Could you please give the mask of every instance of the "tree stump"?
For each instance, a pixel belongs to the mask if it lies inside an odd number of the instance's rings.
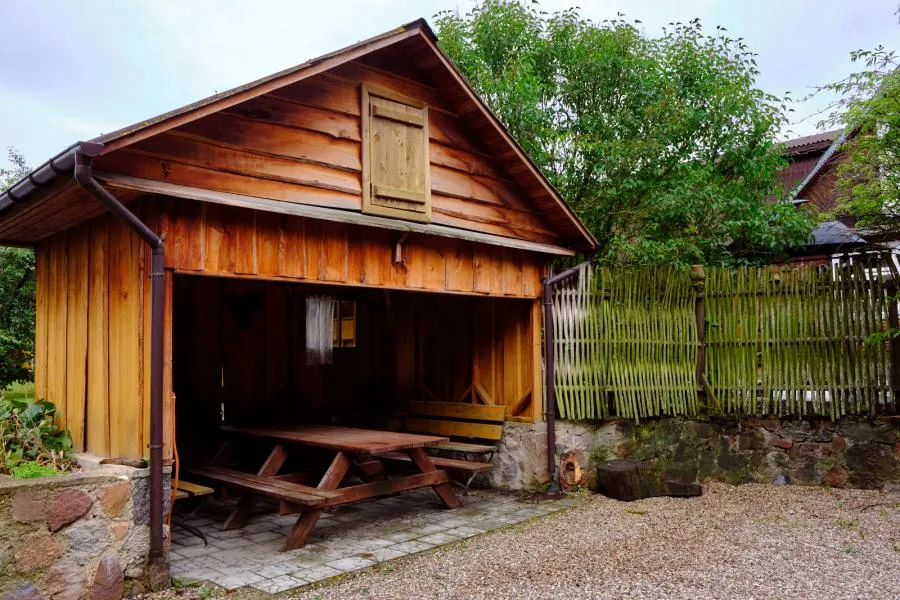
[[[605,462],[597,466],[597,487],[599,492],[609,497],[624,501],[632,501],[644,498],[660,496],[688,497],[701,495],[702,490],[699,484],[663,480],[649,471],[646,462],[640,461],[619,459]]]

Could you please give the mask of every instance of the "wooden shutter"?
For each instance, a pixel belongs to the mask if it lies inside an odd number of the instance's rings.
[[[388,91],[362,86],[362,127],[363,147],[362,151],[363,213],[426,222],[431,222],[431,199],[428,148],[428,113],[426,104]]]

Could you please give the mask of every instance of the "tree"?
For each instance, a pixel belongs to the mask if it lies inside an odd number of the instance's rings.
[[[26,249],[0,246],[0,390],[15,381],[29,380],[33,378],[32,362],[34,353],[35,322],[35,261],[33,251]],[[21,153],[10,147],[8,155],[10,166],[0,168],[0,191],[4,190],[29,173],[30,169]]]
[[[857,227],[876,239],[895,239],[900,233],[900,65],[895,51],[889,51],[880,45],[872,50],[857,50],[850,53],[853,63],[865,64],[865,69],[820,89],[837,93],[841,98],[830,107],[830,112],[823,124],[844,126],[847,140],[841,145],[842,160],[837,169],[837,201],[836,216],[847,216],[854,219]],[[896,13],[900,20],[900,6]]]
[[[669,25],[657,39],[644,37],[635,24],[619,19],[598,23],[582,18],[577,9],[548,14],[513,0],[487,0],[465,15],[449,11],[437,14],[436,22],[441,46],[600,241],[599,260],[616,263],[661,264],[725,264],[764,259],[806,242],[813,226],[808,216],[787,203],[766,201],[784,196],[776,183],[776,173],[786,165],[774,138],[786,120],[786,101],[755,88],[757,72],[754,56],[740,39],[730,38],[722,27],[713,35],[706,35],[699,20]]]

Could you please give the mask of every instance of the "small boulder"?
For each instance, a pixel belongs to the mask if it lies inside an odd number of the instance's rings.
[[[115,517],[119,515],[131,497],[131,484],[127,481],[121,481],[101,489],[99,493],[99,500],[106,515],[110,517]]]
[[[70,489],[62,492],[53,503],[48,513],[47,520],[50,531],[55,532],[76,521],[86,514],[90,508],[93,502],[89,496],[83,491],[75,489]]]
[[[24,573],[51,565],[61,554],[60,547],[54,538],[46,533],[42,534],[32,534],[25,539],[20,547],[15,553],[16,568],[20,572]]]
[[[848,480],[848,470],[843,466],[837,465],[832,467],[823,475],[822,484],[837,488],[841,488],[845,487]]]
[[[17,492],[12,500],[11,516],[14,521],[21,522],[26,522],[41,521],[45,519],[47,514],[47,500],[45,491],[38,489],[22,489]]]
[[[91,596],[92,600],[121,600],[124,594],[124,574],[121,566],[115,557],[108,556],[102,559],[98,565],[94,579]]]

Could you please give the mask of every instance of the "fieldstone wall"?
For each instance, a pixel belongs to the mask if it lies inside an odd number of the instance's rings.
[[[677,418],[657,419],[636,424],[630,421],[611,421],[600,423],[557,421],[555,456],[573,450],[588,479],[586,483],[592,486],[596,463],[615,458],[626,458],[649,461],[652,471],[661,478],[684,483],[714,479],[734,484],[752,482],[877,489],[900,482],[900,420],[888,418],[871,419],[846,418],[839,421],[783,419],[773,417],[699,421]],[[547,483],[546,456],[546,424],[507,423],[491,475],[493,487],[510,489],[535,488]]]
[[[98,466],[87,471],[60,476],[26,480],[0,479],[0,597],[4,600],[37,600],[41,598],[71,600],[84,598],[117,599],[168,584],[168,565],[148,567],[149,541],[149,469]]]

